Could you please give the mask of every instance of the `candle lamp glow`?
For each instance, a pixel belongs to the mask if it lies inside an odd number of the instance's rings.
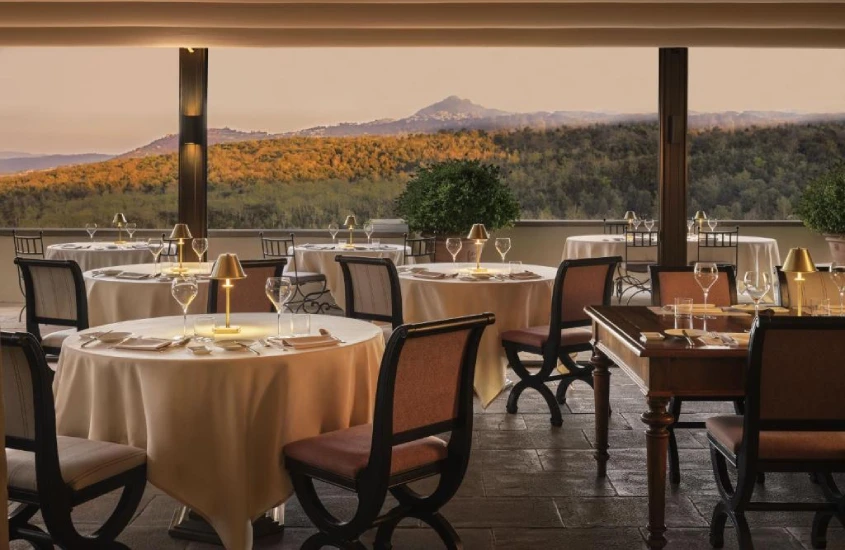
[[[349,228],[349,238],[348,242],[345,246],[345,248],[353,248],[353,232],[354,228],[357,224],[355,215],[348,215],[343,225]]]
[[[122,231],[123,227],[127,224],[127,219],[123,213],[116,213],[113,219],[112,224],[118,228],[118,238],[115,244],[123,244],[127,241],[122,240]]]
[[[239,333],[242,329],[238,326],[232,326],[230,322],[230,292],[234,285],[232,281],[246,278],[247,277],[236,254],[226,253],[222,253],[218,258],[211,273],[210,278],[219,281],[223,281],[222,287],[225,291],[226,298],[225,317],[225,327],[215,327],[214,332],[220,334],[232,334]]]
[[[699,233],[701,232],[704,222],[708,219],[706,213],[703,211],[696,211],[696,212],[693,218],[698,225]]]
[[[171,270],[175,273],[186,273],[188,270],[183,265],[183,248],[186,239],[193,239],[192,235],[187,225],[183,223],[176,223],[169,238],[172,240],[177,240],[179,255],[179,264],[178,268],[174,268]]]
[[[486,269],[480,267],[480,260],[484,245],[489,238],[489,235],[484,225],[485,224],[474,224],[466,238],[473,241],[476,248],[476,266],[473,271],[477,273],[487,272]]]
[[[806,248],[797,247],[790,250],[781,269],[784,273],[795,273],[794,280],[796,284],[797,292],[797,316],[802,316],[803,294],[803,285],[805,281],[803,275],[809,273],[818,271],[809,252]]]

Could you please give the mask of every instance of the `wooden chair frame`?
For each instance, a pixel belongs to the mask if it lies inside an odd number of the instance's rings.
[[[675,420],[667,429],[669,433],[668,462],[670,483],[676,485],[680,483],[680,474],[679,453],[675,429],[701,429],[705,427],[704,422],[685,422],[679,421],[684,401],[712,402],[725,401],[733,402],[736,414],[743,414],[744,408],[744,402],[743,398],[712,396],[697,397],[686,396],[682,397],[671,397],[669,405],[669,412]],[[653,265],[649,266],[652,294],[652,305],[658,306],[662,303],[659,277],[659,273],[689,273],[691,277],[695,266],[661,266]],[[738,297],[735,270],[733,266],[727,265],[719,265],[716,270],[727,279],[732,304],[738,303]]]
[[[377,258],[339,255],[334,258],[340,265],[343,273],[345,294],[345,313],[346,317],[365,320],[390,322],[394,330],[403,324],[403,314],[401,290],[397,269],[390,258]],[[390,316],[356,311],[354,287],[350,271],[349,264],[357,264],[381,266],[389,273],[392,313]]]
[[[287,263],[286,258],[280,258],[276,259],[244,260],[240,263],[249,276],[248,270],[251,268],[270,267],[276,267],[273,277],[282,277],[284,269]],[[208,294],[207,313],[212,314],[218,313],[217,309],[220,284],[220,280],[211,279]],[[268,311],[272,313],[276,311],[271,302],[268,307]]]
[[[629,229],[630,225],[627,221],[621,220],[611,220],[603,219],[603,234],[608,235],[624,235],[627,230]]]
[[[528,388],[536,390],[547,402],[551,415],[551,424],[560,427],[563,423],[560,406],[565,404],[567,388],[574,382],[579,380],[593,387],[592,373],[594,367],[588,362],[575,362],[569,354],[592,350],[592,344],[588,343],[561,347],[561,330],[568,328],[590,326],[589,317],[582,321],[570,322],[562,322],[562,314],[564,281],[569,268],[602,265],[608,265],[607,275],[604,282],[603,301],[601,305],[610,305],[615,271],[622,257],[615,257],[566,260],[560,264],[556,275],[552,297],[549,334],[543,347],[539,347],[503,340],[502,344],[511,367],[520,379],[511,389],[507,402],[506,409],[509,414],[518,413],[518,401],[523,391]],[[519,352],[528,352],[543,356],[542,366],[536,374],[532,374],[519,358]],[[569,370],[567,374],[552,374],[557,368],[558,360]],[[560,381],[555,394],[546,385],[547,381]]]
[[[407,233],[403,233],[403,263],[408,264],[408,258],[428,257],[431,263],[436,261],[436,233],[430,237],[409,238]]]
[[[728,265],[732,265],[736,270],[738,265],[739,227],[730,230],[708,231],[710,232],[700,231],[697,236],[697,253],[698,261],[701,261],[701,249],[716,249],[733,248],[733,263]],[[715,263],[720,264],[725,264],[727,263],[718,259]]]
[[[470,316],[417,324],[408,324],[398,327],[389,340],[382,361],[377,386],[371,450],[368,465],[351,481],[286,457],[285,464],[290,473],[296,494],[306,514],[319,530],[302,545],[302,550],[310,550],[329,545],[344,549],[365,549],[358,537],[374,526],[378,526],[374,549],[390,550],[392,535],[399,522],[406,518],[416,518],[432,527],[448,549],[458,549],[464,547],[454,529],[439,511],[457,492],[467,469],[472,442],[473,400],[473,383],[478,346],[485,328],[496,321],[491,313]],[[469,330],[464,350],[459,385],[458,407],[454,419],[393,434],[394,393],[400,356],[407,340],[436,334]],[[440,434],[450,432],[446,458],[436,463],[395,475],[390,474],[393,446]],[[315,478],[357,493],[358,505],[354,516],[347,523],[337,519],[322,504],[313,484]],[[436,487],[430,495],[424,496],[409,488],[407,484],[436,475],[440,476]],[[388,491],[397,499],[398,505],[384,514],[379,515]]]
[[[81,270],[76,262],[71,260],[50,260],[18,258],[13,260],[20,270],[24,280],[26,305],[26,331],[35,336],[40,345],[42,340],[40,324],[74,327],[80,331],[89,328],[87,296],[85,284]],[[77,312],[75,320],[59,319],[37,316],[34,302],[35,296],[34,284],[30,270],[30,266],[56,267],[70,270],[73,278]],[[61,348],[45,347],[44,351],[49,354],[58,355]]]
[[[15,258],[24,258],[45,259],[43,239],[43,231],[39,230],[37,235],[19,235],[16,229],[12,229],[12,235],[15,252]],[[18,279],[19,287],[22,295],[26,300],[26,295],[22,273],[18,267]],[[19,313],[18,320],[20,322],[26,307],[25,303],[21,308]]]
[[[776,284],[773,280],[773,284],[777,287],[776,291],[778,304],[783,307],[792,307],[792,302],[789,294],[788,285],[787,274],[782,271],[782,266],[775,266],[775,269],[777,280]],[[826,272],[830,271],[830,266],[817,266],[818,271]]]
[[[293,312],[305,312],[317,314],[327,312],[334,307],[328,303],[321,303],[317,300],[329,293],[327,286],[327,280],[323,274],[309,280],[301,281],[296,260],[295,243],[294,233],[290,233],[287,237],[265,237],[262,231],[259,235],[264,259],[271,259],[283,258],[290,259],[290,264],[293,268],[294,275],[297,282],[294,286],[294,291],[288,303],[290,308],[295,305]],[[308,283],[321,283],[319,290],[307,293],[302,289]],[[289,249],[293,253],[288,253]]]
[[[648,273],[648,266],[658,263],[660,242],[659,231],[633,231],[627,228],[624,233],[625,239],[625,251],[624,262],[617,266],[618,276],[615,280],[615,286],[618,304],[622,304],[623,294],[632,288],[636,289],[628,298],[626,305],[630,304],[631,300],[640,293],[647,293],[651,291],[649,278],[643,281],[629,273]],[[629,248],[653,248],[656,252],[654,261],[641,261],[629,262]],[[628,289],[623,288],[627,283]]]
[[[747,511],[815,511],[812,526],[811,541],[814,548],[825,548],[827,528],[831,519],[836,518],[845,526],[845,497],[835,484],[832,473],[845,471],[845,461],[814,461],[764,460],[759,457],[760,431],[845,431],[845,420],[832,419],[806,420],[760,420],[760,392],[764,343],[769,334],[776,339],[778,330],[842,330],[845,337],[845,322],[836,317],[808,317],[804,318],[760,316],[752,329],[746,374],[746,409],[743,419],[743,439],[738,453],[734,453],[708,434],[712,466],[721,500],[714,507],[710,530],[710,544],[719,549],[724,545],[724,530],[728,518],[734,524],[740,550],[753,550],[754,546],[745,513]],[[752,502],[752,497],[758,475],[766,472],[807,472],[817,480],[821,487],[826,502],[820,503],[794,502]],[[731,482],[727,467],[728,462],[737,469],[736,486]]]
[[[97,550],[106,548],[129,549],[125,545],[114,540],[131,520],[139,504],[146,486],[146,465],[142,465],[110,478],[76,491],[67,486],[60,472],[51,375],[39,343],[31,334],[2,332],[0,336],[2,346],[21,347],[26,356],[32,379],[35,421],[35,440],[7,435],[5,439],[6,447],[35,453],[37,488],[35,492],[9,487],[9,499],[22,504],[9,515],[9,540],[24,539],[39,550],[52,550],[55,544],[63,548],[83,550]],[[111,515],[90,537],[79,534],[72,523],[71,512],[74,507],[123,487],[119,501]],[[40,510],[47,532],[28,522]]]
[[[162,233],[161,238],[163,245],[162,250],[157,260],[159,264],[166,258],[170,259],[167,261],[178,261],[179,255],[178,239],[172,239],[168,238],[166,233]],[[186,246],[184,243],[182,247]]]

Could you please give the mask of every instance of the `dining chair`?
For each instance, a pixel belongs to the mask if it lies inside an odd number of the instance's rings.
[[[47,354],[58,355],[64,340],[77,331],[89,328],[87,294],[81,270],[75,261],[15,258],[14,262],[19,268],[24,280],[26,307],[26,330],[34,336]],[[48,334],[42,337],[40,328],[41,324],[73,327]]]
[[[697,261],[702,261],[715,262],[722,265],[732,265],[736,270],[738,262],[739,228],[737,227],[731,230],[707,231],[700,231],[697,236]]]
[[[45,259],[43,239],[43,230],[34,235],[27,234],[25,235],[20,234],[17,229],[12,229],[12,235],[15,253],[15,258],[26,258]],[[19,288],[24,299],[26,297],[22,273],[18,267],[18,278]],[[25,303],[21,308],[19,313],[18,320],[20,322],[26,307]]]
[[[624,233],[625,239],[625,252],[624,261],[617,266],[617,276],[615,280],[616,293],[619,305],[622,303],[623,295],[630,290],[634,289],[633,293],[628,297],[626,304],[629,304],[634,297],[642,293],[647,293],[651,291],[648,275],[649,266],[657,264],[659,256],[659,231],[632,231],[626,228]],[[645,279],[641,278],[645,274]]]
[[[163,245],[162,250],[157,261],[160,263],[166,260],[172,262],[178,262],[179,256],[178,243],[178,239],[170,239],[167,233],[162,233],[161,238]],[[185,252],[183,249],[183,255]],[[183,245],[183,247],[187,245]]]
[[[333,546],[341,548],[364,549],[359,537],[373,526],[378,526],[374,548],[384,550],[391,548],[391,537],[399,522],[406,518],[415,518],[431,526],[449,549],[463,548],[459,536],[439,511],[457,492],[467,469],[472,443],[473,401],[473,383],[478,346],[485,328],[496,321],[492,313],[415,324],[405,324],[397,328],[387,343],[377,382],[373,423],[338,430],[287,444],[283,449],[284,463],[290,474],[297,497],[306,514],[319,530],[301,546],[305,550]],[[339,520],[325,508],[315,490],[314,479],[357,493],[357,509],[349,521]],[[438,475],[437,487],[425,497],[409,487],[410,483]],[[397,506],[380,515],[388,490],[397,501]],[[449,434],[448,443],[436,435]]]
[[[830,299],[832,305],[839,306],[839,291],[832,274],[827,266],[818,266],[819,271],[801,274],[803,279],[801,295],[802,299],[802,307],[807,308],[813,299]],[[796,307],[798,292],[794,276],[783,272],[780,266],[776,266],[775,270],[778,278],[777,291],[777,302],[783,307]]]
[[[518,412],[518,401],[523,391],[528,388],[536,390],[546,401],[550,409],[552,426],[563,426],[560,406],[565,404],[567,388],[577,379],[593,387],[592,375],[593,367],[589,362],[575,362],[569,354],[592,350],[592,332],[590,319],[584,312],[584,308],[591,305],[609,305],[612,297],[613,276],[622,257],[612,257],[570,260],[566,260],[560,264],[554,281],[549,325],[531,327],[506,331],[501,334],[501,341],[511,367],[520,379],[511,389],[507,402],[506,411],[512,415]],[[522,351],[543,356],[542,366],[536,374],[532,374],[524,364],[519,355]],[[567,374],[551,374],[558,368],[558,360],[567,368]],[[555,394],[547,387],[546,382],[560,380]]]
[[[294,234],[290,233],[288,237],[265,237],[263,232],[259,233],[263,257],[267,259],[286,258],[289,262],[285,276],[290,277],[291,281],[294,286],[294,291],[288,304],[296,312],[305,311],[311,313],[321,313],[332,309],[332,304],[328,302],[321,302],[320,299],[329,293],[327,286],[327,280],[324,274],[300,271],[297,266],[295,250],[296,246]],[[303,289],[310,284],[320,285],[318,290],[305,293]]]
[[[284,257],[279,259],[253,260],[244,260],[240,263],[247,278],[238,282],[230,289],[230,313],[275,312],[273,305],[266,296],[265,287],[267,279],[273,277],[282,277],[287,261]],[[221,284],[219,280],[211,279],[208,294],[207,313],[226,313],[225,300],[219,300]]]
[[[845,371],[841,367],[841,357],[845,356],[845,319],[838,317],[791,317],[761,316],[756,321],[751,334],[745,380],[746,387],[745,414],[741,416],[724,415],[712,417],[706,422],[712,464],[720,498],[713,511],[710,530],[710,544],[717,548],[723,547],[725,526],[728,519],[733,523],[740,550],[750,550],[754,547],[745,512],[813,511],[811,541],[813,548],[825,548],[827,528],[831,519],[836,518],[845,526],[845,498],[835,484],[832,473],[845,471],[845,410],[842,406],[842,396],[845,391]],[[756,476],[766,472],[807,472],[821,485],[823,502],[774,502],[769,498],[764,502],[752,501]],[[727,463],[736,469],[736,483],[732,482]],[[795,376],[796,366],[803,366],[800,376]]]
[[[401,290],[397,269],[391,259],[339,255],[334,258],[340,265],[343,274],[345,294],[345,317],[380,322],[386,342],[388,341],[393,331],[403,323],[403,316]]]
[[[694,273],[694,266],[671,267],[667,266],[650,266],[650,279],[652,283],[652,305],[660,307],[674,303],[675,298],[696,298],[702,295],[702,291],[695,280]],[[704,422],[683,422],[679,421],[684,401],[710,402],[731,401],[737,414],[742,414],[744,402],[741,398],[708,395],[699,397],[671,397],[668,411],[674,417],[674,422],[668,427],[669,437],[669,479],[672,484],[680,484],[680,473],[679,454],[675,429],[704,429]],[[738,298],[735,271],[733,267],[728,265],[717,266],[719,276],[709,292],[708,302],[720,307],[738,304]]]
[[[1,332],[0,337],[0,362],[3,372],[3,388],[8,498],[19,505],[9,512],[9,540],[24,539],[39,550],[53,549],[54,544],[62,548],[78,550],[111,548],[124,549],[129,547],[115,540],[133,517],[146,487],[146,452],[142,449],[114,443],[73,437],[57,436],[52,388],[52,376],[38,342],[32,334]],[[122,488],[117,505],[109,518],[90,536],[81,535],[73,525],[71,513],[74,507]],[[46,532],[29,522],[40,511]]]
[[[429,262],[436,262],[436,234],[430,237],[409,238],[408,233],[404,233],[403,238],[404,245],[403,248],[403,263],[406,265],[410,263],[410,259],[417,263],[417,258],[428,258]]]
[[[603,234],[608,235],[624,235],[626,231],[630,226],[629,222],[622,220],[611,220],[603,219]]]

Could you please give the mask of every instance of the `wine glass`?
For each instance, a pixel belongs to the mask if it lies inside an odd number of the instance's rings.
[[[455,263],[457,255],[460,251],[462,247],[462,238],[448,238],[446,241],[446,246],[447,250],[453,258],[453,263]]]
[[[207,238],[194,238],[192,241],[192,248],[198,258],[198,262],[200,263],[200,267],[202,267],[202,260],[203,256],[209,247],[209,242]]]
[[[632,220],[632,223],[634,228],[634,232],[638,231],[639,226],[642,222],[642,220],[638,218],[636,218]]]
[[[832,278],[838,289],[839,293],[839,298],[840,304],[839,315],[845,315],[845,264],[832,261],[830,269]]]
[[[644,221],[644,225],[647,231],[651,232],[655,224],[655,220],[653,219],[647,219]]]
[[[707,223],[712,233],[716,228],[718,224],[718,219],[714,218],[708,218]]]
[[[134,233],[137,231],[137,224],[134,222],[130,222],[125,225],[124,228],[127,232],[129,236],[129,241],[132,242]]]
[[[371,242],[371,237],[374,231],[374,226],[372,222],[367,222],[363,225],[363,229],[367,237],[368,243],[369,245]]]
[[[499,253],[502,259],[502,261],[504,264],[506,255],[511,248],[511,238],[495,238],[495,248]]]
[[[94,236],[99,226],[95,223],[87,223],[85,227],[86,230],[89,235],[91,242],[95,241],[94,240]]]
[[[271,277],[266,279],[265,289],[265,293],[277,311],[277,337],[281,338],[281,313],[284,306],[290,297],[293,287],[289,278],[283,277]]]
[[[687,222],[688,233],[689,235],[693,235],[693,229],[695,224],[695,220],[690,218]]]
[[[717,264],[713,262],[696,262],[694,268],[694,277],[703,292],[704,302],[704,313],[701,319],[712,319],[716,317],[706,315],[706,310],[708,302],[709,291],[716,282],[719,276]]]
[[[178,277],[174,279],[171,285],[171,293],[174,299],[179,303],[183,310],[183,337],[187,337],[187,311],[189,306],[196,297],[198,293],[198,284],[195,277],[189,275],[182,277]]]
[[[339,227],[337,223],[330,223],[328,226],[328,230],[331,236],[333,244],[337,244],[336,239],[336,235],[337,235],[339,231]]]
[[[162,252],[164,245],[162,239],[158,238],[150,238],[147,243],[148,245],[148,249],[154,257],[154,277],[158,276],[158,263],[159,257]]]
[[[745,285],[745,293],[753,300],[755,311],[755,317],[759,317],[759,304],[763,297],[768,293],[771,288],[771,277],[769,273],[758,271],[749,271],[744,274],[743,282]]]

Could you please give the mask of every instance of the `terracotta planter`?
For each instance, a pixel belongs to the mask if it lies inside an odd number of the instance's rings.
[[[845,235],[826,235],[825,237],[830,249],[831,255],[831,259],[838,264],[845,264]]]

